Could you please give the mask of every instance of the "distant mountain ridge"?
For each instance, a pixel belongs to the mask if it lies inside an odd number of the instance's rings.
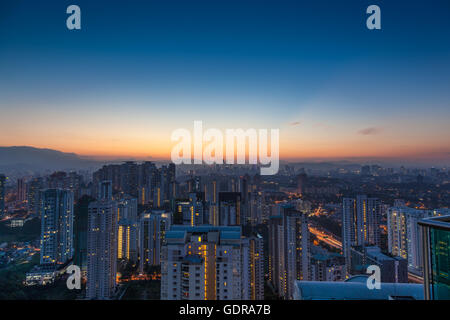
[[[0,147],[0,171],[20,170],[20,169],[36,171],[55,170],[84,169],[100,165],[100,162],[94,160],[83,158],[74,153],[65,153],[57,150],[36,148],[27,146],[12,146],[10,147]]]
[[[107,160],[96,159],[80,156],[74,153],[67,153],[56,150],[43,148],[38,148],[27,146],[10,146],[6,147],[0,147],[0,173],[5,174],[14,173],[37,172],[55,171],[59,170],[63,171],[78,170],[96,170],[106,163],[121,163],[127,160],[140,162],[144,160],[150,160],[156,163],[166,163],[167,160],[162,161],[149,157],[147,159],[120,158]],[[332,170],[338,167],[352,170],[360,168],[362,164],[379,164],[383,166],[398,166],[402,164],[412,165],[416,165],[420,167],[425,167],[429,165],[424,163],[413,163],[416,161],[406,161],[403,159],[367,159],[359,158],[361,159],[343,159],[307,161],[289,161],[281,160],[280,164],[292,166],[297,169],[301,168],[317,170]]]

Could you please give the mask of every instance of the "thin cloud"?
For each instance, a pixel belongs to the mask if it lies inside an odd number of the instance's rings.
[[[316,124],[315,122],[314,127],[319,128],[329,129],[333,127],[332,126],[327,124],[328,123],[319,122],[317,123]]]
[[[297,126],[301,124],[301,122],[297,121],[289,123],[290,126]]]
[[[378,134],[382,131],[381,128],[371,127],[367,127],[369,128],[362,129],[358,131],[358,134],[365,135],[374,135]]]

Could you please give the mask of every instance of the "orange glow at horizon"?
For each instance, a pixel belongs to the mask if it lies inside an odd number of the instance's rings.
[[[280,160],[293,161],[300,159],[325,159],[330,158],[334,159],[357,158],[398,158],[421,159],[431,158],[448,159],[448,154],[438,146],[428,146],[420,148],[403,147],[381,146],[376,147],[372,144],[365,147],[360,145],[325,145],[321,146],[305,144],[303,147],[297,144],[292,146],[286,141],[280,141]],[[67,143],[65,145],[55,144],[36,145],[23,143],[15,144],[14,146],[20,146],[24,145],[39,148],[52,149],[57,150],[62,152],[73,153],[83,157],[89,157],[101,159],[108,159],[132,157],[138,159],[148,159],[152,158],[160,160],[170,160],[171,150],[176,143],[171,141],[166,142],[160,141],[141,143],[115,143],[98,141],[98,143],[87,144]],[[2,145],[5,146],[13,146],[13,145]],[[223,153],[225,158],[226,152]]]
[[[146,114],[129,120],[126,113],[115,113],[106,117],[102,114],[97,114],[86,117],[80,113],[64,111],[59,114],[53,114],[55,118],[47,117],[33,109],[17,109],[5,111],[5,121],[0,130],[0,146],[27,146],[52,149],[97,158],[116,158],[120,157],[149,158],[169,160],[172,148],[178,143],[171,141],[171,133],[178,128],[185,128],[193,134],[193,122],[190,118],[182,119]],[[371,125],[335,120],[328,126],[318,124],[319,119],[303,117],[300,124],[295,125],[258,121],[247,123],[233,122],[227,118],[217,122],[205,121],[203,130],[214,127],[219,128],[225,134],[224,128],[280,128],[280,160],[290,160],[316,158],[397,158],[450,160],[450,134],[446,120],[442,118],[438,121],[423,123],[419,126],[414,122],[400,121],[394,118],[393,123],[383,122],[382,128],[369,134],[360,134],[360,130]],[[26,113],[29,117],[20,117]],[[53,121],[58,116],[58,121]]]

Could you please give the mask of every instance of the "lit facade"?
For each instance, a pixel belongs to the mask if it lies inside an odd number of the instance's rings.
[[[40,264],[64,264],[73,257],[73,194],[70,190],[52,189],[47,189],[41,193],[41,233],[40,256]]]
[[[87,261],[87,276],[86,299],[110,299],[114,293],[116,286],[117,248],[117,214],[118,208],[117,203],[110,198],[109,186],[104,185],[102,189],[108,192],[103,193],[104,198],[89,204],[88,215],[88,239],[87,244],[88,248]]]
[[[263,252],[258,250],[262,249],[261,242],[241,239],[241,228],[236,226],[202,226],[192,227],[175,225],[166,234],[165,244],[162,251],[161,272],[161,299],[168,300],[224,300],[251,299],[252,295],[257,298],[261,296],[261,265]]]
[[[423,237],[424,275],[424,289],[425,299],[430,300],[450,300],[450,215],[445,216],[429,218],[421,220],[418,224],[422,227]]]
[[[117,241],[118,246],[117,251],[117,259],[123,259],[128,260],[133,262],[137,262],[138,258],[137,228],[135,223],[129,220],[125,219],[121,219],[118,224]]]
[[[387,215],[388,237],[388,250],[392,255],[401,257],[407,260],[408,264],[408,270],[413,273],[420,275],[423,273],[423,242],[422,235],[418,223],[423,218],[450,214],[450,209],[422,210],[401,206],[399,207],[392,207],[388,209]]]
[[[146,265],[157,266],[161,264],[161,249],[166,233],[169,229],[171,224],[171,213],[160,210],[154,210],[150,213],[145,213],[141,216],[140,223],[139,232],[140,272],[143,273]]]
[[[350,250],[352,246],[380,245],[380,232],[381,210],[380,201],[376,198],[371,198],[364,195],[359,195],[355,198],[343,198],[343,221],[342,225],[343,231],[343,240],[342,238],[344,255],[346,259],[347,271],[350,271],[351,261],[351,257]]]
[[[285,205],[280,208],[280,215],[271,217],[269,221],[269,279],[280,296],[285,299],[292,299],[293,289],[293,285],[296,280],[310,280],[310,248],[307,215],[296,210],[293,205]]]
[[[195,226],[199,225],[208,224],[209,220],[209,212],[207,203],[204,199],[204,193],[196,192],[190,192],[189,195],[189,199],[180,201],[177,201],[176,208],[178,214],[182,220],[182,224],[186,225]]]
[[[242,289],[242,300],[264,300],[264,246],[262,237],[258,235],[252,237],[243,239],[242,248],[242,266],[243,270]]]

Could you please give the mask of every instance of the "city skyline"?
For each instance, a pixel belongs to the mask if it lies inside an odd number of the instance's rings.
[[[448,273],[431,283],[423,259],[434,240],[425,245],[421,240],[422,229],[418,226],[429,218],[449,219],[448,169],[394,169],[367,165],[357,172],[335,169],[324,174],[293,166],[272,177],[261,176],[253,168],[228,168],[228,173],[212,168],[194,173],[174,164],[158,166],[152,162],[137,163],[129,161],[121,164],[109,164],[94,172],[56,172],[17,178],[12,186],[0,185],[0,194],[6,194],[0,224],[9,229],[8,236],[18,237],[23,227],[37,224],[31,237],[34,241],[4,243],[1,248],[0,266],[13,268],[28,264],[20,292],[32,298],[36,287],[53,288],[68,299],[124,299],[199,300],[270,299],[274,297],[291,300],[366,299],[448,299]],[[85,280],[72,292],[66,290],[64,272],[70,266],[77,269]],[[378,268],[383,290],[372,290],[367,281],[369,268]],[[448,233],[438,232],[441,239],[436,259],[448,259]],[[427,292],[427,285],[437,286],[438,292]]]
[[[0,300],[26,301],[37,316],[35,301],[61,301],[95,306],[102,299],[101,312],[113,304],[128,314],[141,308],[164,312],[164,316],[221,318],[246,316],[277,317],[281,310],[300,315],[309,313],[308,300],[324,301],[311,304],[314,313],[329,318],[352,311],[335,303],[350,299],[363,306],[368,301],[406,301],[411,312],[414,300],[450,300],[450,0],[345,0],[145,0],[97,0],[27,1],[1,0],[0,11]],[[128,306],[124,302],[145,300]]]
[[[250,2],[222,2],[198,1],[167,4],[152,2],[123,7],[113,3],[78,1],[82,14],[82,30],[69,32],[65,26],[67,4],[2,3],[0,66],[0,85],[4,88],[0,108],[4,121],[0,130],[0,146],[25,145],[102,158],[123,157],[169,159],[172,145],[170,135],[177,127],[192,130],[193,121],[202,120],[207,128],[280,128],[280,160],[364,158],[411,161],[434,164],[448,164],[450,158],[449,97],[450,45],[445,41],[450,35],[448,2],[436,1],[432,7],[424,1],[400,1],[382,4],[382,30],[371,31],[365,28],[365,1],[352,1],[345,5],[323,1],[312,4],[267,1],[256,6]]]

